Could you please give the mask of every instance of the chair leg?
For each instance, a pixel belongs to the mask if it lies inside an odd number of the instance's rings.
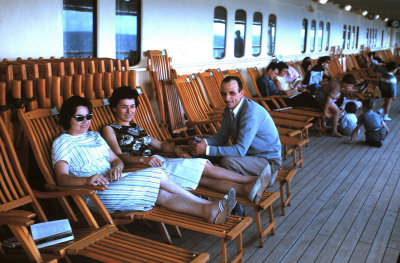
[[[227,256],[226,241],[226,240],[222,238],[220,239],[221,247],[221,261],[222,263],[226,263],[227,261]]]
[[[255,211],[256,226],[257,230],[257,234],[259,246],[259,248],[262,248],[263,246],[263,233],[261,221],[260,211],[256,208],[255,207],[254,213]]]
[[[242,233],[240,233],[237,238],[237,246],[238,256],[240,256],[239,261],[237,262],[243,263],[243,258],[244,254],[243,247],[242,237]]]
[[[156,222],[157,227],[158,227],[164,241],[165,242],[169,244],[172,244],[172,241],[168,231],[164,223],[158,222]]]
[[[284,191],[283,187],[285,183],[285,181],[283,180],[281,181],[280,182],[280,191],[281,207],[281,215],[284,216],[285,216],[285,205],[286,203],[284,195]]]

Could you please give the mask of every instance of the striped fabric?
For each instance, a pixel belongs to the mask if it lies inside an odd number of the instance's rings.
[[[109,147],[99,133],[95,132],[88,132],[81,135],[72,135],[64,133],[53,142],[52,159],[53,165],[62,160],[66,161],[69,165],[69,174],[80,177],[89,177],[97,173],[104,176],[110,168]],[[119,181],[114,181],[109,184],[107,190],[103,191],[97,191],[97,194],[109,212],[124,211],[149,210],[155,203],[158,195],[161,178],[167,173],[161,168],[150,168],[139,171],[123,174],[123,178]],[[94,207],[90,200],[87,201],[90,208]]]

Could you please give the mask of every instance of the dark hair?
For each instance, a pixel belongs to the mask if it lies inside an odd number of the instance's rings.
[[[110,107],[111,109],[115,108],[118,104],[120,100],[127,99],[134,99],[135,101],[135,106],[138,107],[139,105],[138,97],[139,95],[137,91],[127,86],[123,86],[114,90],[112,95],[109,99]]]
[[[347,75],[344,75],[341,81],[341,82],[349,84],[351,84],[355,85],[356,83],[356,81],[353,75],[349,74],[345,74]]]
[[[386,68],[388,72],[395,70],[397,67],[398,69],[398,65],[395,63],[397,62],[391,61],[386,64]]]
[[[279,73],[282,72],[283,69],[289,69],[289,66],[284,62],[279,62],[277,65],[278,71]]]
[[[278,64],[275,62],[270,62],[266,69],[267,73],[269,70],[274,70],[278,68]]]
[[[311,61],[304,61],[301,65],[304,71],[307,72],[307,68],[310,66],[312,66],[312,65]]]
[[[309,62],[311,62],[311,58],[308,56],[306,57],[304,57],[302,61],[302,63]]]
[[[351,102],[346,103],[345,107],[345,111],[348,113],[356,113],[357,111],[357,106],[354,102],[350,101]]]
[[[373,109],[375,105],[374,101],[370,99],[367,99],[363,101],[362,104],[363,107],[369,110]]]
[[[59,121],[62,127],[66,130],[68,130],[71,126],[70,122],[73,115],[74,116],[75,114],[78,106],[83,106],[88,108],[89,113],[92,113],[93,107],[91,101],[86,98],[81,97],[76,95],[71,97],[64,101],[61,107],[59,117]]]
[[[317,61],[317,64],[322,64],[326,62],[327,62],[329,63],[331,59],[330,58],[329,56],[321,56],[323,57],[319,57]]]
[[[237,76],[228,76],[224,78],[221,84],[221,90],[223,85],[232,81],[236,81],[238,85],[238,90],[239,92],[243,90],[243,85],[240,78]]]

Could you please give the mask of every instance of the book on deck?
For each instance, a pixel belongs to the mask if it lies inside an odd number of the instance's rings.
[[[31,230],[33,239],[38,248],[40,248],[60,243],[72,240],[74,239],[74,235],[73,235],[71,226],[67,218],[66,219],[58,220],[35,224],[31,225]]]

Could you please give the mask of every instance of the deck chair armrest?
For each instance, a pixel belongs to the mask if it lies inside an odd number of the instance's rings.
[[[57,198],[66,196],[83,195],[91,195],[95,193],[95,190],[91,189],[78,189],[74,188],[76,189],[72,189],[65,191],[56,191],[42,192],[34,190],[33,191],[36,197],[39,198],[44,199]]]
[[[45,184],[45,188],[50,191],[60,191],[79,190],[93,190],[102,191],[107,189],[106,187],[102,186],[93,186],[89,185],[81,186],[62,186],[50,184]]]
[[[22,210],[12,210],[8,211],[0,212],[0,218],[9,217],[17,217],[32,218],[36,216],[36,214],[30,211]]]
[[[34,224],[34,220],[27,218],[23,216],[5,216],[1,215],[0,218],[0,225],[13,225],[26,226],[24,227]],[[2,214],[1,212],[0,214]]]

